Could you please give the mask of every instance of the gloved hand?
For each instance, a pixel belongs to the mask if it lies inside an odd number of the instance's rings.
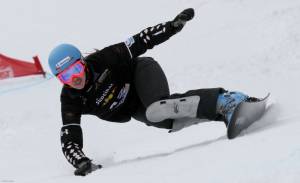
[[[181,31],[187,21],[191,21],[189,20],[193,19],[194,15],[194,10],[193,8],[189,8],[184,10],[179,14],[177,15],[171,23],[171,24],[173,27],[175,31],[176,32],[177,32]]]
[[[79,163],[78,167],[75,171],[74,174],[77,176],[84,176],[98,169],[99,169],[103,167],[101,165],[97,165],[91,162],[91,160],[87,159],[89,160],[82,161],[84,162]]]

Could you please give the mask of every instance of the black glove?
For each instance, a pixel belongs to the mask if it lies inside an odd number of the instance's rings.
[[[98,169],[102,168],[102,166],[101,165],[97,165],[92,163],[91,160],[86,160],[84,161],[80,163],[79,163],[78,167],[75,171],[74,174],[77,176],[84,176]]]
[[[187,21],[191,21],[189,20],[193,19],[194,15],[194,10],[193,8],[189,8],[184,10],[179,14],[175,17],[175,18],[171,23],[171,24],[173,27],[175,31],[176,32],[177,32],[181,31]]]

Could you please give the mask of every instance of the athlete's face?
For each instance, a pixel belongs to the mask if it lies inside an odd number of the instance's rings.
[[[73,88],[78,89],[79,89],[79,90],[84,88],[86,81],[86,77],[85,73],[81,76],[74,76],[72,79],[72,80],[68,85]]]
[[[83,89],[86,83],[86,75],[85,66],[81,60],[79,60],[73,64],[65,70],[57,75],[58,79],[64,84],[66,84],[73,88],[78,89]]]

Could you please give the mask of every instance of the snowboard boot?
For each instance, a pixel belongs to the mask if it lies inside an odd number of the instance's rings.
[[[217,113],[221,114],[224,118],[224,121],[227,127],[230,122],[231,120],[231,118],[236,107],[242,102],[248,100],[249,97],[246,95],[240,92],[227,92],[219,95],[217,101]]]

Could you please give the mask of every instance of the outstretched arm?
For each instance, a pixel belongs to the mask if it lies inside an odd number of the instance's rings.
[[[82,131],[80,125],[76,123],[68,125],[64,125],[61,130],[61,135],[62,151],[69,163],[71,163],[76,169],[74,173],[75,175],[84,176],[89,173],[93,171],[102,167],[101,165],[97,165],[93,164],[89,158],[84,155],[82,148],[83,148],[83,144]]]
[[[64,88],[61,95],[61,107],[63,126],[61,129],[61,144],[63,153],[69,163],[73,165],[76,169],[74,173],[75,175],[79,175],[83,176],[87,174],[96,169],[101,168],[101,165],[94,165],[88,157],[84,154],[83,149],[83,139],[82,130],[80,124],[81,113],[82,105],[82,100],[77,96],[72,94],[72,90],[67,90],[69,89]]]
[[[174,18],[174,20],[159,24],[155,26],[146,28],[139,33],[129,38],[125,43],[127,47],[130,54],[131,58],[135,58],[144,53],[148,50],[146,49],[152,49],[154,46],[164,42],[174,35],[178,32],[181,31],[187,21],[191,20],[194,16],[194,10],[191,8],[187,9],[186,9],[179,14]]]
[[[194,9],[190,8],[183,11],[174,18],[174,20],[159,24],[155,26],[146,28],[139,33],[129,38],[124,42],[123,42],[109,46],[95,53],[90,55],[90,59],[94,57],[95,60],[101,60],[98,58],[102,58],[99,66],[99,68],[103,67],[105,60],[107,61],[106,63],[112,67],[118,67],[123,64],[128,65],[127,61],[131,59],[139,56],[146,52],[148,49],[152,49],[154,46],[164,42],[177,33],[182,30],[187,21],[191,20],[194,16]],[[108,58],[110,59],[102,59],[104,58]]]

